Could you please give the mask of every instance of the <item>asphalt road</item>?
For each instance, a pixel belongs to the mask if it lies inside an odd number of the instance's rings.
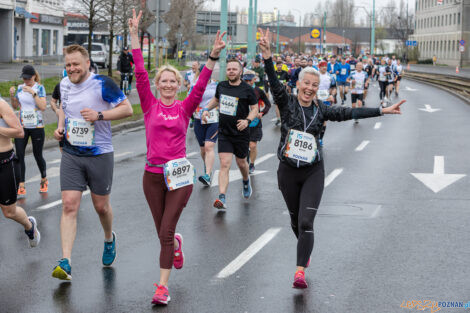
[[[456,67],[448,66],[436,66],[428,65],[416,64],[412,64],[414,65],[410,65],[410,70],[416,72],[428,73],[435,74],[441,74],[450,75],[458,77],[470,78],[470,68],[459,68],[459,73],[456,73]],[[406,72],[406,68],[405,66],[405,70]]]
[[[72,257],[73,282],[65,283],[49,277],[60,255],[59,221],[61,212],[58,174],[60,158],[58,149],[46,150],[50,188],[48,195],[39,195],[39,174],[31,154],[27,158],[27,197],[19,202],[29,213],[37,218],[42,236],[40,247],[33,249],[27,248],[26,238],[19,225],[0,218],[0,312],[242,312],[389,313],[417,311],[400,307],[404,301],[422,300],[467,302],[470,289],[468,282],[470,250],[466,248],[470,238],[468,211],[470,180],[465,176],[437,192],[450,177],[445,174],[470,174],[470,164],[468,160],[470,107],[457,98],[437,88],[404,80],[400,97],[407,99],[401,116],[388,116],[360,121],[357,126],[352,122],[328,123],[324,147],[327,184],[315,223],[315,243],[311,265],[306,272],[309,289],[301,290],[291,289],[295,267],[296,244],[285,205],[277,186],[276,172],[278,161],[275,155],[280,132],[272,123],[273,110],[264,119],[264,139],[260,142],[259,163],[252,178],[254,192],[250,200],[241,199],[241,180],[231,181],[227,195],[229,209],[224,213],[213,208],[212,204],[218,193],[217,187],[206,188],[197,183],[177,227],[184,237],[185,267],[172,273],[169,286],[172,299],[168,307],[153,307],[150,303],[159,275],[158,265],[159,243],[149,209],[141,189],[145,150],[145,133],[143,127],[114,136],[115,158],[114,184],[111,199],[114,212],[114,228],[117,234],[118,256],[112,268],[103,268],[101,264],[103,234],[89,195],[83,196],[78,222],[78,233]],[[194,133],[188,130],[187,155],[200,174],[203,167]],[[378,89],[373,85],[367,106],[378,105]],[[240,256],[242,266],[231,274],[231,262]],[[411,174],[434,173],[436,178],[416,175],[429,183],[428,187]],[[464,312],[464,309],[442,308],[440,312]],[[246,250],[251,246],[255,254],[247,261]],[[440,111],[422,111],[426,104]]]

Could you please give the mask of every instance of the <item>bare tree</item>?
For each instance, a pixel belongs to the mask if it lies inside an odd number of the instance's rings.
[[[354,4],[354,0],[336,0],[329,3],[329,21],[330,26],[343,27],[345,28],[354,26],[355,13],[357,9]]]
[[[173,0],[171,3],[170,10],[162,18],[169,27],[167,38],[173,51],[177,53],[178,37],[179,35],[182,41],[191,40],[194,36],[196,32],[195,26],[196,16],[196,11],[204,5],[204,0]]]
[[[107,21],[109,32],[109,52],[108,50],[109,55],[108,62],[109,60],[108,67],[108,76],[112,76],[113,54],[114,37],[116,28],[118,27],[118,21],[116,17],[117,9],[117,0],[107,0],[105,1],[106,5],[106,10],[108,13],[108,21]]]
[[[87,17],[88,25],[89,29],[88,36],[88,52],[91,56],[92,44],[91,46],[92,40],[92,36],[93,32],[97,26],[101,24],[106,20],[105,17],[107,15],[106,8],[106,1],[98,0],[76,0],[75,4],[76,3],[78,7],[74,9],[74,11],[83,15]]]

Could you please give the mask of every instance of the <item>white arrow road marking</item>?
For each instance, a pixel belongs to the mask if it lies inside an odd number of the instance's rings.
[[[325,178],[324,186],[327,187],[343,172],[343,168],[339,168],[334,170]]]
[[[440,109],[434,109],[430,106],[432,105],[427,104],[423,105],[426,107],[424,108],[419,108],[419,110],[420,110],[431,113],[442,110]]]
[[[382,124],[381,122],[377,122],[374,127],[374,129],[380,129]]]
[[[58,167],[50,167],[52,168],[47,169],[47,178],[58,177],[60,174],[60,168]],[[29,183],[42,180],[41,179],[41,175],[37,175],[33,177],[26,181],[26,183]]]
[[[238,168],[237,170],[230,170],[229,173],[229,182],[237,181],[238,180],[242,179],[242,176]],[[254,164],[257,166],[259,164],[275,156],[275,154],[271,153],[267,153],[269,154],[264,155],[256,160]],[[218,182],[219,170],[215,170],[213,176],[212,175],[212,180],[211,187],[213,187],[218,186]],[[268,172],[266,171],[255,170],[255,172],[249,175],[254,176]]]
[[[362,142],[355,150],[356,151],[360,151],[364,150],[364,148],[371,142],[366,140]]]
[[[35,209],[38,210],[46,210],[56,206],[62,204],[62,200],[58,200],[53,202],[52,202],[48,204],[41,206]],[[90,190],[87,190],[82,193],[82,197],[86,195],[90,194]]]
[[[267,244],[280,232],[281,228],[270,228],[254,242],[236,258],[217,274],[216,278],[221,279],[226,278],[230,276],[236,272],[243,266],[255,255]]]
[[[445,174],[444,167],[444,156],[434,156],[434,168],[433,173],[411,173],[413,176],[423,183],[426,187],[430,188],[433,192],[437,193],[448,186],[454,183],[467,175],[463,174]]]
[[[406,85],[405,90],[410,91],[417,91],[417,89],[415,89],[411,88],[407,86]]]

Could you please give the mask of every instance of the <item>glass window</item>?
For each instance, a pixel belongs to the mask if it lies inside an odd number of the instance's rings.
[[[58,30],[54,30],[53,33],[53,53],[51,54],[56,55],[58,54],[58,42],[59,32]]]
[[[44,29],[42,31],[42,42],[41,40],[42,55],[50,55],[50,45],[51,41],[50,34],[50,30]]]
[[[33,29],[33,54],[34,56],[38,56],[39,54],[39,29]]]

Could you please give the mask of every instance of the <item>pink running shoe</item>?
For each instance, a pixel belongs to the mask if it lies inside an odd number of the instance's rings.
[[[157,288],[154,295],[152,299],[152,304],[167,305],[168,303],[171,299],[169,295],[169,292],[167,287],[162,285],[160,286],[156,284],[154,284]]]
[[[183,238],[181,234],[177,233],[176,233],[174,237],[178,242],[179,244],[179,249],[174,251],[174,256],[173,265],[175,268],[176,269],[180,269],[183,267],[184,263],[184,254],[182,250]]]
[[[295,273],[293,288],[298,288],[303,289],[308,287],[308,285],[305,279],[305,272],[300,270]]]

